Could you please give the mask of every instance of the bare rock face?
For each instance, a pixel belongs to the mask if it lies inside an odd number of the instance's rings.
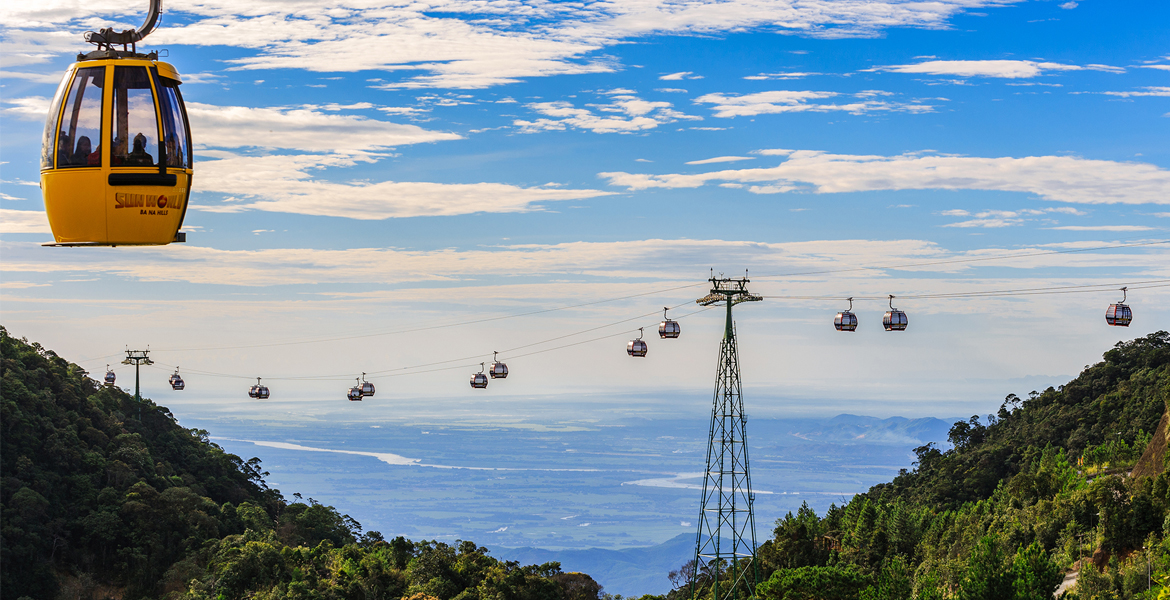
[[[1164,462],[1168,441],[1167,437],[1170,433],[1170,410],[1164,413],[1152,438],[1144,453],[1134,467],[1131,473],[1132,477],[1158,476],[1164,469]]]

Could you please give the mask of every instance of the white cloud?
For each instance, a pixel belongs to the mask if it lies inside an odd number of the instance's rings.
[[[960,76],[965,77],[989,77],[1015,79],[1036,77],[1047,71],[1067,71],[1096,70],[1114,72],[1125,72],[1122,68],[1105,65],[1089,65],[1083,66],[1049,62],[1041,62],[1026,60],[933,60],[915,64],[877,67],[865,71],[881,71],[901,73]]]
[[[148,281],[181,281],[199,284],[250,286],[377,282],[384,285],[434,281],[471,283],[443,289],[428,287],[427,297],[476,303],[500,299],[533,298],[587,298],[616,296],[614,285],[627,285],[624,280],[640,292],[646,290],[644,280],[694,282],[697,272],[717,257],[718,263],[749,268],[760,286],[768,285],[767,275],[837,269],[844,265],[875,268],[851,273],[847,285],[859,295],[889,285],[893,265],[953,259],[1034,254],[1040,248],[987,249],[953,252],[924,240],[823,240],[778,243],[711,239],[649,239],[632,241],[510,245],[490,248],[419,250],[374,247],[343,249],[279,248],[251,250],[227,250],[191,245],[117,249],[122,260],[109,260],[109,252],[44,254],[40,247],[6,245],[5,273],[102,273]],[[1119,261],[1130,269],[1165,272],[1167,252],[1163,247],[1140,251],[1026,256],[995,264],[1011,269],[1116,267]],[[556,276],[567,274],[602,278],[609,283],[561,283],[555,286],[521,284],[481,285],[488,276]],[[953,263],[897,267],[897,272],[964,274],[989,263]],[[785,280],[784,287],[823,291],[830,274]],[[366,295],[405,300],[418,297],[417,289],[343,293],[351,298]],[[926,290],[934,289],[932,282],[952,292],[955,286],[944,280],[919,279],[914,287]],[[1103,242],[1085,242],[1090,245],[1108,245]]]
[[[1127,232],[1148,231],[1156,229],[1148,226],[1124,225],[1105,225],[1103,226],[1068,226],[1052,227],[1047,229],[1071,231],[1097,231],[1120,232]]]
[[[42,283],[37,283],[21,281],[0,281],[0,289],[25,289],[37,287],[48,287],[52,284]]]
[[[40,210],[17,210],[0,208],[0,233],[13,234],[36,233],[52,233],[45,213]]]
[[[185,74],[181,75],[181,78],[184,85],[218,83],[223,83],[224,75],[218,73],[200,72],[201,73]]]
[[[1170,71],[1170,64],[1155,64],[1153,65],[1141,65],[1141,68],[1157,69],[1160,70]]]
[[[987,218],[983,219],[976,219],[949,224],[942,227],[967,228],[971,228],[975,227],[982,228],[999,228],[1020,225],[1025,221],[1023,219],[1001,218]]]
[[[221,151],[220,159],[199,162],[199,191],[230,194],[234,197],[219,205],[192,204],[192,209],[213,212],[239,212],[243,210],[257,210],[369,220],[423,216],[446,216],[484,212],[502,213],[538,211],[541,202],[591,198],[612,194],[606,191],[561,189],[550,187],[523,187],[498,183],[449,184],[426,182],[411,182],[339,183],[314,179],[308,171],[325,167],[345,167],[374,160],[365,156],[329,155],[282,155],[258,157],[240,156]]]
[[[400,145],[460,139],[458,134],[372,119],[344,111],[375,109],[374,104],[363,103],[264,108],[188,103],[187,107],[200,151],[198,192],[191,208],[199,212],[234,213],[255,210],[370,220],[423,216],[446,216],[486,212],[525,212],[541,210],[541,202],[584,199],[612,194],[604,191],[560,189],[550,186],[523,187],[500,183],[439,183],[410,181],[338,182],[315,176],[316,172],[376,162],[384,149]],[[253,147],[305,153],[250,156],[223,149]],[[625,96],[615,96],[615,102],[631,113],[655,111]],[[203,201],[205,193],[224,193],[228,199],[210,204]]]
[[[244,48],[252,54],[228,61],[234,69],[304,69],[321,72],[382,70],[402,73],[404,78],[383,85],[401,88],[479,88],[518,81],[523,78],[613,71],[618,68],[609,58],[596,56],[599,51],[630,39],[655,35],[720,33],[765,27],[786,33],[825,38],[874,37],[893,27],[945,29],[953,16],[977,7],[1010,4],[1015,0],[890,0],[866,2],[794,2],[790,0],[730,0],[725,2],[656,0],[637,2],[553,3],[530,0],[437,0],[421,3],[376,4],[365,0],[320,0],[309,2],[207,0],[171,8],[181,26],[164,26],[151,36],[148,46],[176,48],[196,40]],[[48,62],[52,57],[77,52],[81,31],[103,25],[123,28],[136,26],[124,16],[141,12],[141,6],[122,0],[76,3],[59,0],[46,3],[6,2],[0,12],[5,23],[6,67]]]
[[[712,164],[717,163],[734,162],[748,160],[754,160],[754,157],[730,156],[722,156],[711,158],[685,162],[685,164],[692,165]]]
[[[260,108],[237,106],[218,106],[188,101],[187,110],[192,124],[194,142],[201,147],[235,148],[250,147],[293,149],[311,152],[362,152],[409,144],[461,139],[459,134],[427,130],[415,125],[408,125],[376,120],[356,115],[330,114],[347,107],[324,107],[324,113],[316,107]]]
[[[655,88],[655,91],[665,93],[688,93],[688,90],[679,88]]]
[[[0,109],[0,113],[13,116],[19,119],[27,121],[38,121],[42,122],[46,119],[49,109],[50,99],[46,97],[36,96],[24,97],[0,100],[1,104],[8,105]]]
[[[702,79],[704,76],[696,76],[690,71],[685,71],[683,72],[679,72],[663,75],[657,78],[661,80],[672,81],[688,79]]]
[[[842,96],[835,92],[811,91],[768,91],[736,96],[719,93],[706,94],[695,99],[695,103],[712,104],[715,116],[723,118],[797,112],[847,112],[853,114],[861,114],[878,111],[883,112],[903,112],[920,113],[933,111],[932,105],[887,102],[867,99],[875,96],[872,92],[865,92],[855,95],[860,99],[841,103],[822,103],[817,101]]]
[[[820,75],[820,73],[810,72],[782,72],[780,73],[762,73],[752,76],[746,76],[742,79],[755,81],[774,80],[787,80],[800,79],[811,76]]]
[[[996,228],[1021,225],[1035,219],[1027,218],[1056,213],[1082,216],[1088,213],[1071,207],[1056,207],[1058,208],[1034,209],[1022,209],[1013,211],[997,210],[982,211],[973,215],[968,211],[961,209],[942,211],[940,215],[961,217],[974,216],[974,219],[943,225],[943,227],[966,228]]]
[[[598,174],[612,184],[632,189],[663,188],[696,188],[712,182],[726,181],[757,184],[785,190],[831,193],[883,190],[926,189],[971,189],[1028,192],[1048,200],[1089,204],[1170,204],[1170,172],[1147,163],[1126,163],[1064,156],[1012,157],[991,158],[908,154],[898,156],[842,155],[813,151],[792,151],[784,162],[774,167],[719,171],[697,174],[674,174],[652,175],[618,172]]]
[[[59,73],[52,72],[48,73],[24,72],[14,71],[0,70],[0,79],[23,79],[42,84],[58,84],[63,76]]]
[[[1154,86],[1141,88],[1141,91],[1127,91],[1123,92],[1113,91],[1100,92],[1101,94],[1126,98],[1133,97],[1170,97],[1170,87],[1161,87]]]
[[[1074,1],[1070,1],[1060,4],[1059,6],[1061,9],[1070,10],[1077,8],[1080,5]]]
[[[523,134],[549,130],[582,129],[598,133],[630,133],[655,128],[663,124],[684,120],[701,120],[701,117],[692,116],[674,110],[670,102],[644,100],[634,95],[620,93],[609,96],[610,102],[606,104],[586,104],[587,108],[579,108],[566,101],[543,102],[528,104],[528,108],[546,117],[533,120],[516,119],[513,123]]]

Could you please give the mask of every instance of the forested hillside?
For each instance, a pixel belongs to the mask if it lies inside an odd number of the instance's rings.
[[[13,600],[170,598],[175,599],[292,598],[518,600],[597,600],[601,587],[586,574],[561,572],[557,562],[533,567],[495,560],[473,542],[444,543],[398,539],[386,541],[376,532],[362,533],[360,523],[314,501],[288,503],[277,490],[267,488],[258,459],[245,461],[210,442],[206,431],[182,428],[167,409],[95,382],[79,367],[34,343],[13,338],[0,326],[0,435],[0,597]]]
[[[1158,426],[1170,400],[1170,334],[1164,331],[1118,345],[1067,385],[1031,393],[1025,400],[1010,394],[996,413],[954,424],[949,437],[954,447],[944,452],[930,445],[917,448],[917,467],[819,516],[806,508],[777,520],[772,538],[759,549],[762,583],[756,589],[761,599],[945,599],[1048,599],[1066,571],[1078,571],[1078,584],[1066,598],[1154,598],[1170,579],[1170,482],[1160,463],[1166,446],[1165,427]],[[1127,475],[1148,445],[1151,451],[1138,478]],[[715,573],[699,573],[699,588],[709,588]],[[670,598],[689,597],[689,586],[682,586]],[[692,579],[684,568],[682,581]]]

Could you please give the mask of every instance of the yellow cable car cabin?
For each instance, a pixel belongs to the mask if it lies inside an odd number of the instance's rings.
[[[191,137],[185,109],[179,89],[180,76],[172,65],[157,60],[157,53],[142,54],[126,49],[154,29],[161,2],[152,0],[151,17],[142,28],[118,33],[108,29],[86,33],[86,40],[98,44],[98,50],[82,55],[66,72],[52,102],[43,137],[41,164],[41,186],[46,210],[56,243],[46,245],[69,246],[96,245],[156,245],[186,241],[179,231],[188,205],[192,175]],[[113,49],[114,44],[123,44],[123,50]]]

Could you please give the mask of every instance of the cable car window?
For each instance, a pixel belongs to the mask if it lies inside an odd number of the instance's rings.
[[[181,99],[178,88],[179,82],[161,76],[157,81],[161,83],[159,94],[167,161],[168,166],[183,168],[189,168],[189,159],[187,135],[187,127],[181,107]]]
[[[100,147],[103,107],[102,89],[104,85],[105,67],[91,67],[78,70],[70,87],[65,106],[65,111],[61,118],[56,150],[57,168],[70,167],[101,166],[101,156]]]
[[[151,88],[149,73],[145,67],[127,67],[117,66],[114,72],[114,127],[112,131],[112,166],[134,166],[145,167],[156,166],[156,155],[158,151],[158,127],[155,109],[154,95]]]
[[[57,131],[58,124],[61,114],[61,108],[62,102],[72,80],[73,71],[68,71],[62,79],[52,101],[46,122],[43,135],[41,165],[41,169],[51,169],[54,165],[55,151],[54,137]]]

